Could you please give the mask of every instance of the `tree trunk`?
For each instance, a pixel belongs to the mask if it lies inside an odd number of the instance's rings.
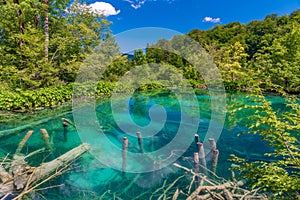
[[[21,18],[22,14],[22,11],[19,9],[16,10],[18,19],[19,29],[20,34],[22,34],[23,36],[24,32],[24,23]],[[22,61],[21,65],[24,67],[26,67],[26,57],[25,55],[21,55]],[[24,43],[24,40],[20,37],[18,40],[17,44],[20,48]],[[20,5],[19,2],[19,0],[13,0],[13,1],[15,4]]]
[[[90,145],[85,143],[69,151],[57,158],[47,163],[43,163],[37,167],[32,167],[28,165],[25,161],[25,156],[19,154],[15,154],[11,163],[11,166],[8,172],[0,165],[0,199],[5,196],[20,194],[17,199],[21,198],[24,194],[28,194],[36,187],[49,180],[59,175],[64,172],[63,169],[67,168],[69,164],[78,159],[81,155],[90,150]]]
[[[289,85],[289,79],[286,77],[284,78],[285,82],[285,88],[287,89]]]
[[[22,34],[24,34],[24,23],[21,19],[22,11],[19,9],[16,10],[17,14],[19,27],[19,32]],[[18,43],[18,44],[20,47],[23,43],[24,45],[24,42],[22,38],[19,38]],[[18,0],[14,0],[14,3],[18,5],[19,5],[19,1]]]
[[[44,0],[45,12],[44,22],[44,26],[45,42],[45,57],[46,61],[48,61],[49,49],[49,23],[48,12],[49,12],[48,8],[49,0]]]
[[[64,167],[70,163],[76,160],[86,152],[90,150],[90,145],[86,143],[84,143],[79,146],[69,151],[57,158],[52,161],[45,163],[44,163],[35,169],[34,175],[31,180],[31,182],[32,182],[44,179],[45,178],[60,168]]]
[[[34,26],[37,30],[38,26],[38,20],[40,16],[37,14],[35,14],[34,17]]]

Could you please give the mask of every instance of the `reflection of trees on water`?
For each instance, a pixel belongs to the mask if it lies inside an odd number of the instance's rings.
[[[137,95],[133,95],[129,100],[129,111],[131,116],[136,123],[142,123],[149,120],[149,113],[147,107],[148,102],[149,104],[149,96]],[[143,119],[142,121],[138,119]]]

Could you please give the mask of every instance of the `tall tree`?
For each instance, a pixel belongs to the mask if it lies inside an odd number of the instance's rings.
[[[291,88],[294,88],[300,85],[300,39],[300,24],[292,22],[286,27],[290,30],[286,34],[279,38],[274,40],[273,44],[271,48],[273,63],[274,64],[271,70],[270,70],[275,83],[283,87],[288,90]]]
[[[48,61],[49,47],[49,18],[48,16],[49,12],[48,3],[49,5],[49,0],[44,0],[44,13],[45,11],[44,18],[44,26],[45,42],[45,57],[46,61]]]
[[[102,39],[105,39],[107,33],[109,33],[109,22],[104,18],[102,14],[93,12],[90,7],[75,1],[71,5],[67,6],[70,2],[69,0],[45,0],[41,1],[31,0],[7,0],[0,7],[0,53],[1,57],[0,66],[2,74],[0,78],[2,82],[6,82],[9,87],[26,89],[27,88],[34,88],[56,84],[60,82],[68,82],[73,81],[80,65],[88,53],[99,44]],[[9,78],[6,74],[10,74]]]
[[[220,60],[216,60],[215,62],[216,62],[218,67],[221,72],[224,82],[228,84],[230,83],[245,84],[246,80],[244,80],[246,76],[246,73],[244,67],[246,63],[246,59],[247,55],[245,52],[245,50],[240,42],[235,42],[234,44],[227,46],[225,46],[220,49],[221,53],[221,55]]]

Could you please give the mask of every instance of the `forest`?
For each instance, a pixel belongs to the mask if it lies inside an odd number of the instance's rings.
[[[184,74],[194,88],[205,88],[206,86],[198,72],[187,62],[178,56],[154,48],[149,45],[145,50],[135,50],[133,59],[128,59],[126,55],[122,55],[117,45],[114,41],[109,27],[110,23],[105,17],[95,13],[83,4],[76,2],[66,9],[67,1],[45,1],[41,2],[29,1],[3,1],[1,7],[0,24],[1,30],[0,45],[0,74],[1,83],[0,106],[1,110],[23,110],[41,107],[49,107],[58,105],[71,99],[71,90],[80,66],[97,45],[104,41],[111,40],[110,45],[103,45],[108,51],[117,52],[120,56],[106,70],[100,80],[97,94],[106,94],[110,93],[115,82],[126,72],[136,65],[147,63],[166,63],[175,67]],[[236,22],[224,25],[217,25],[208,30],[191,30],[187,35],[196,41],[208,52],[221,73],[225,87],[229,90],[250,90],[255,84],[267,92],[283,92],[299,94],[300,76],[299,62],[300,42],[300,11],[295,11],[288,16],[268,15],[263,21],[253,21],[247,24]],[[177,41],[176,37],[168,41],[162,39],[156,44],[167,46]]]
[[[208,87],[200,73],[185,59],[173,53],[160,49],[180,45],[184,48],[182,36],[176,36],[170,40],[162,39],[155,44],[148,44],[146,48],[137,50],[131,55],[121,52],[114,38],[110,28],[111,22],[104,16],[94,12],[84,4],[74,1],[71,5],[68,0],[49,1],[21,0],[1,0],[0,8],[0,110],[4,112],[34,112],[41,109],[57,107],[66,103],[70,103],[73,97],[73,90],[76,85],[76,77],[81,67],[85,63],[87,58],[101,47],[101,50],[118,56],[105,70],[97,81],[94,91],[89,90],[92,83],[87,83],[86,87],[80,86],[80,91],[84,94],[99,97],[111,94],[121,77],[136,66],[143,65],[149,63],[164,64],[170,66],[182,74],[195,91],[204,90]],[[266,16],[264,20],[256,20],[246,24],[235,22],[223,25],[217,25],[207,30],[192,30],[185,35],[200,44],[209,55],[220,72],[227,93],[237,92],[248,94],[253,104],[249,105],[239,104],[228,104],[227,116],[233,124],[245,120],[241,118],[245,110],[250,110],[248,129],[255,134],[259,134],[275,150],[267,155],[273,162],[259,161],[249,162],[245,159],[232,155],[232,161],[239,164],[235,168],[241,171],[241,176],[249,180],[252,188],[261,188],[265,192],[272,192],[271,197],[299,198],[300,186],[300,148],[299,144],[300,116],[299,96],[300,92],[300,10],[296,10],[289,15],[279,16],[275,14]],[[265,94],[274,94],[284,97],[288,112],[278,113],[265,98]],[[139,92],[165,88],[158,82],[138,87]]]

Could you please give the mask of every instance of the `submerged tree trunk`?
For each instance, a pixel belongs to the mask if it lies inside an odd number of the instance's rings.
[[[61,175],[73,161],[77,160],[81,155],[90,150],[90,145],[85,143],[69,151],[55,159],[47,163],[43,163],[37,167],[31,167],[24,159],[35,154],[34,152],[26,156],[20,153],[25,143],[31,135],[33,131],[29,131],[22,140],[19,144],[16,152],[12,159],[12,161],[5,165],[8,169],[3,166],[2,162],[0,166],[0,199],[5,199],[8,197],[10,200],[12,196],[16,196],[13,200],[21,199],[25,195],[30,193],[36,188],[46,182],[57,176]],[[41,152],[38,149],[37,153]]]

